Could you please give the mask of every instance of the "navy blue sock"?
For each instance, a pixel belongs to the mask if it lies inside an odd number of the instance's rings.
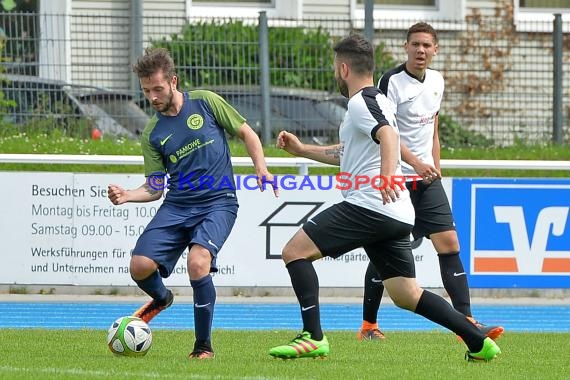
[[[384,286],[376,269],[372,262],[370,261],[365,275],[363,305],[363,320],[373,324],[377,322],[377,316],[384,290]]]
[[[454,308],[458,311],[467,316],[472,316],[470,300],[470,293],[466,274],[458,252],[447,254],[438,254],[441,276],[444,287],[449,296]]]
[[[193,289],[194,311],[194,318],[196,342],[195,347],[199,347],[211,351],[211,329],[216,298],[216,291],[211,277],[209,274],[198,280],[191,280],[190,283]]]
[[[319,341],[323,339],[323,335],[320,322],[319,291],[319,284],[317,275],[311,262],[304,259],[300,259],[289,263],[286,266],[290,276],[292,285],[300,305],[301,309],[301,314],[303,322],[303,330],[311,333],[311,338]]]
[[[156,271],[148,277],[142,280],[133,280],[137,283],[138,287],[155,300],[160,301],[165,300],[168,295],[168,291],[164,284],[160,275],[158,271]]]

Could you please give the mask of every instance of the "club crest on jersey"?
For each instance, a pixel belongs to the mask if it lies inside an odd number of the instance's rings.
[[[188,117],[187,122],[187,126],[191,129],[196,130],[201,128],[204,122],[204,120],[202,116],[198,114],[193,114]]]

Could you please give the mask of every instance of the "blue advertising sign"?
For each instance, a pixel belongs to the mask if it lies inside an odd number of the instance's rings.
[[[474,288],[570,288],[570,225],[569,221],[570,199],[570,180],[562,179],[454,179],[452,186],[452,206],[461,248],[462,260],[469,278],[469,285]]]

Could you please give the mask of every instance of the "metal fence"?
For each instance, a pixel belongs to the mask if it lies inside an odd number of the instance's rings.
[[[22,126],[49,120],[70,125],[68,118],[62,121],[61,113],[82,120],[85,128],[96,127],[118,132],[126,119],[136,117],[140,122],[127,128],[126,136],[135,137],[144,123],[144,117],[134,108],[146,105],[130,68],[134,58],[150,45],[162,45],[170,47],[186,88],[209,88],[221,93],[241,112],[260,133],[264,124],[263,99],[270,100],[270,123],[273,129],[288,128],[317,143],[333,142],[345,104],[335,90],[332,78],[332,57],[331,42],[362,25],[364,20],[324,19],[298,20],[268,20],[268,36],[259,33],[259,19],[217,21],[222,33],[206,28],[207,21],[156,15],[134,19],[130,14],[106,16],[89,14],[51,15],[0,13],[3,46],[2,57],[3,75],[22,74],[65,81],[80,86],[71,91],[61,82],[40,85],[16,86],[3,80],[4,101],[0,97],[0,119]],[[506,13],[490,16],[469,16],[463,21],[426,20],[438,30],[440,52],[431,64],[446,78],[446,90],[441,112],[465,131],[480,133],[497,145],[559,141],[568,142],[570,119],[570,77],[567,70],[570,60],[570,33],[560,33],[557,43],[554,22],[537,22],[520,29]],[[393,22],[375,19],[374,43],[382,47],[383,63],[379,65],[376,80],[387,67],[405,60],[404,44],[406,28],[419,20]],[[44,95],[31,100],[27,93],[29,87],[44,89]],[[268,62],[268,86],[262,86],[263,62]],[[264,37],[268,40],[267,56],[259,55]],[[242,23],[242,28],[223,29],[222,24]],[[88,89],[84,86],[108,89]],[[60,25],[69,25],[68,31]],[[555,64],[557,56],[561,63]]]

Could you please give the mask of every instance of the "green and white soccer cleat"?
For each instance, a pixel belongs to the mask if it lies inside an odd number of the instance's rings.
[[[499,347],[490,337],[486,337],[483,343],[483,347],[480,351],[475,353],[467,351],[465,355],[465,359],[469,361],[489,361],[493,359],[502,352]]]
[[[321,341],[313,340],[309,332],[304,331],[296,337],[288,344],[274,347],[270,349],[269,354],[275,358],[290,359],[310,357],[314,358],[319,357],[326,357],[330,350],[328,341],[325,335]]]

